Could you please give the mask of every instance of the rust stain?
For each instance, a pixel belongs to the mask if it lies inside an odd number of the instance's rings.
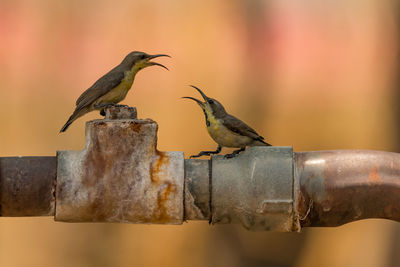
[[[159,223],[165,223],[170,221],[170,216],[169,216],[167,208],[166,203],[169,199],[170,194],[176,192],[176,186],[169,181],[165,181],[163,185],[158,193],[157,201],[158,209],[154,211],[152,218],[152,222]]]
[[[130,125],[130,127],[132,130],[136,132],[140,132],[142,126],[143,125],[135,122],[132,122]]]
[[[99,153],[99,143],[97,139],[94,139],[93,144],[93,150],[90,150],[84,163],[84,174],[82,180],[82,185],[89,188],[95,186],[97,177],[105,171],[105,163],[104,158],[98,155]]]
[[[126,136],[126,132],[130,129],[116,129],[103,122],[98,122],[92,129],[90,138],[92,142],[85,159],[83,163],[82,186],[88,194],[88,201],[82,211],[82,216],[88,216],[88,221],[105,221],[115,208],[115,196],[118,192],[114,187],[106,186],[110,183],[116,184],[122,182],[119,171],[124,170],[124,163],[123,159],[130,153],[130,149],[125,149],[126,143],[121,142],[121,137]],[[102,127],[97,127],[102,124]]]
[[[170,181],[162,181],[166,179],[163,176],[163,166],[168,166],[170,158],[167,156],[166,152],[162,152],[157,150],[155,151],[156,159],[152,163],[150,167],[150,178],[153,185],[158,187],[157,202],[157,206],[153,213],[151,217],[150,222],[155,223],[161,223],[161,224],[169,222],[171,218],[170,217],[167,204],[170,198],[171,194],[176,192],[176,186]]]
[[[374,167],[369,174],[367,182],[369,184],[381,184],[382,182],[382,180],[378,173],[378,167]]]
[[[156,161],[151,164],[150,169],[150,174],[151,182],[157,184],[159,184],[161,180],[160,177],[160,171],[162,170],[162,166],[164,165],[168,165],[169,163],[169,157],[165,154],[167,153],[156,150],[156,154],[158,157]]]

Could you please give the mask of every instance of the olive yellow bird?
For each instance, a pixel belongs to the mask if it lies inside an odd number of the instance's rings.
[[[76,102],[76,106],[75,110],[63,127],[61,128],[60,132],[64,132],[74,121],[85,114],[94,110],[101,110],[100,114],[104,115],[104,107],[111,105],[115,105],[125,98],[133,83],[135,76],[141,69],[155,65],[160,66],[168,70],[168,68],[161,64],[149,61],[155,58],[164,56],[169,57],[168,55],[162,54],[150,55],[143,52],[134,51],[128,54],[121,63],[99,79],[78,98]]]
[[[225,109],[221,103],[215,99],[207,97],[200,89],[192,85],[190,86],[194,88],[201,94],[205,102],[204,102],[192,97],[182,97],[196,101],[202,109],[204,113],[208,132],[211,137],[218,145],[217,150],[213,151],[202,151],[197,155],[190,156],[193,158],[206,155],[217,154],[221,152],[222,147],[226,147],[241,148],[232,152],[234,153],[225,155],[225,158],[230,158],[234,157],[241,152],[245,150],[246,146],[272,146],[265,142],[263,137],[258,134],[257,132],[242,121],[235,117],[227,113]]]

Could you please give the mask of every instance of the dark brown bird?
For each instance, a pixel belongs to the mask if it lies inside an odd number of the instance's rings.
[[[111,105],[115,105],[125,98],[133,83],[135,76],[141,69],[155,65],[160,66],[168,70],[168,68],[161,64],[149,61],[155,58],[164,56],[169,57],[168,55],[162,54],[150,55],[143,52],[135,51],[128,54],[121,63],[99,79],[78,98],[76,102],[76,106],[75,110],[63,127],[61,128],[60,132],[66,131],[70,124],[78,118],[91,111],[96,110],[101,110],[101,114],[104,115],[104,107]]]

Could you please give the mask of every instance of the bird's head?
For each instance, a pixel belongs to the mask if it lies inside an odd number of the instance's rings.
[[[159,63],[150,61],[152,59],[159,57],[171,57],[168,55],[164,54],[160,54],[150,55],[143,52],[142,52],[135,51],[130,53],[126,56],[122,62],[122,64],[126,65],[131,68],[133,68],[137,71],[138,71],[149,66],[157,65],[158,66],[162,67],[168,70],[168,68],[163,65]]]
[[[222,104],[218,101],[215,99],[207,97],[199,88],[195,87],[197,86],[189,85],[195,89],[200,93],[204,100],[204,102],[192,97],[182,97],[184,98],[193,100],[198,103],[205,113],[213,114],[215,117],[219,117],[226,114],[226,112]]]

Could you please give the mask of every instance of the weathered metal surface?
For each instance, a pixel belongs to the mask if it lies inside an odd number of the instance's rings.
[[[293,231],[293,152],[291,147],[250,147],[236,157],[231,159],[224,159],[223,156],[212,156],[212,204],[211,208],[213,224],[240,223],[247,229],[252,230]]]
[[[400,221],[400,154],[396,153],[377,151],[371,151],[337,150],[333,151],[301,152],[295,153],[296,175],[295,179],[299,181],[300,186],[296,203],[300,221],[302,226],[336,226],[358,220],[369,218],[383,218]]]
[[[49,216],[54,214],[54,205],[55,201],[54,196],[56,173],[56,166],[57,162],[56,157],[6,157],[0,159],[0,216]]]
[[[131,107],[122,105],[114,105],[116,106],[111,106],[106,108],[105,111],[105,119],[111,120],[122,119],[137,119],[137,111],[135,107]]]
[[[184,160],[182,152],[161,152],[156,149],[157,131],[158,125],[150,119],[144,120],[123,119],[119,118],[115,120],[97,120],[86,123],[86,148],[82,151],[58,151],[58,172],[57,176],[56,213],[55,219],[59,221],[76,222],[113,222],[179,224],[183,222]]]
[[[50,216],[55,214],[55,220],[70,222],[113,222],[179,224],[186,220],[210,220],[213,224],[238,223],[251,230],[298,231],[300,227],[325,226],[335,226],[367,218],[382,218],[400,221],[400,154],[380,151],[362,151],[346,150],[306,152],[293,153],[290,147],[251,147],[235,158],[225,159],[221,156],[215,156],[210,160],[188,159],[184,161],[182,152],[159,152],[156,147],[157,124],[151,120],[137,120],[135,108],[111,107],[105,111],[109,119],[92,121],[87,124],[86,146],[83,151],[60,151],[57,157],[25,157],[0,158],[0,216]]]
[[[209,220],[211,215],[210,210],[210,173],[209,169],[210,161],[208,160],[196,159],[186,159],[185,162],[185,214],[185,220]]]

